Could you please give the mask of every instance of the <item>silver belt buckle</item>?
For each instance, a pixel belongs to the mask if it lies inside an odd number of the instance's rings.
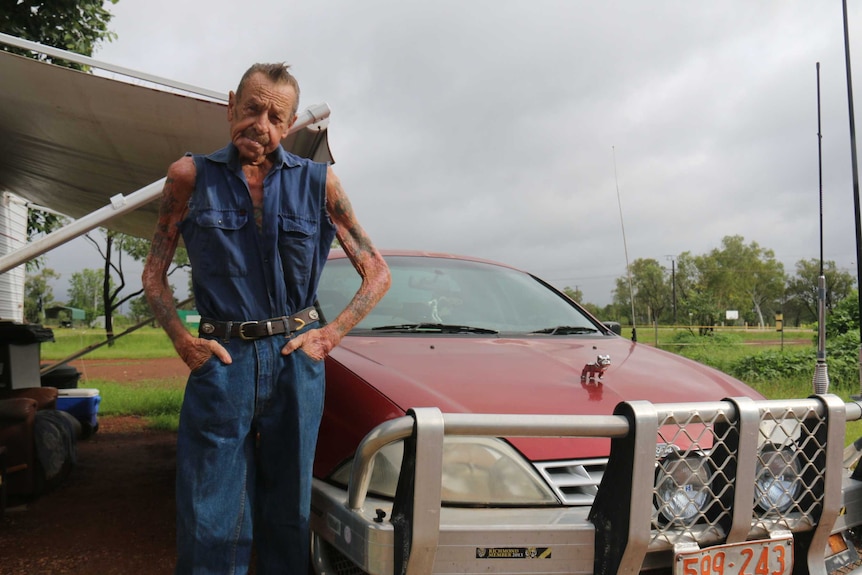
[[[257,338],[255,337],[245,335],[244,330],[245,326],[250,325],[255,325],[259,322],[253,321],[247,321],[241,323],[238,331],[240,339],[245,340],[252,340]]]

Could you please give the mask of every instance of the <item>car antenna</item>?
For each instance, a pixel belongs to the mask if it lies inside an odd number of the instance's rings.
[[[845,65],[848,105],[848,114],[851,155],[852,183],[854,203],[854,211],[856,239],[856,256],[858,305],[862,310],[862,286],[860,282],[862,278],[862,252],[862,224],[860,220],[860,199],[856,140],[855,117],[853,97],[848,24],[847,1],[842,0],[843,26]],[[862,345],[859,349],[860,381],[860,394],[850,397],[855,400],[862,399]],[[860,336],[862,336],[862,323],[860,323]]]
[[[815,369],[813,379],[814,394],[826,394],[829,387],[829,380],[826,359],[825,342],[826,334],[825,329],[826,285],[823,262],[824,258],[823,251],[823,195],[822,172],[822,144],[820,98],[820,63],[816,62],[817,82],[818,156],[819,179],[820,249],[820,274],[818,280],[818,346]]]
[[[630,267],[623,218],[618,182],[616,161],[615,152],[615,147],[612,145],[612,151],[614,168],[614,172],[620,219],[626,262],[626,268],[630,294],[632,321],[632,341],[637,342],[635,315],[634,294]]]

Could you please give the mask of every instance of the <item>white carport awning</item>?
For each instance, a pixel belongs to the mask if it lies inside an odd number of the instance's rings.
[[[30,201],[76,218],[81,217],[107,205],[113,196],[132,193],[164,177],[169,164],[188,151],[204,153],[218,149],[229,140],[225,101],[213,101],[85,73],[0,51],[0,190],[9,191]],[[331,161],[327,138],[326,122],[319,122],[290,135],[283,143],[293,153],[320,161]],[[149,237],[154,229],[158,203],[151,203],[105,222],[105,227],[142,237]]]

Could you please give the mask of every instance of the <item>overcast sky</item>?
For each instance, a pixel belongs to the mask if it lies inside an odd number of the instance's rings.
[[[369,0],[253,1],[240,4],[223,0],[123,0],[109,7],[117,40],[100,46],[94,58],[226,93],[253,61],[286,61],[302,85],[301,107],[325,101],[332,109],[329,137],[335,165],[360,220],[378,247],[453,252],[497,260],[532,271],[558,286],[579,288],[587,302],[608,304],[616,277],[624,276],[627,259],[654,258],[670,269],[671,257],[687,251],[700,255],[720,246],[723,236],[738,235],[772,250],[790,274],[798,260],[819,257],[820,218],[816,62],[821,63],[822,166],[825,258],[856,274],[856,242],[841,1],[784,0],[780,2],[629,0],[438,0],[422,2]],[[862,79],[862,5],[849,3],[851,59]],[[56,249],[48,264],[68,277],[71,248]]]

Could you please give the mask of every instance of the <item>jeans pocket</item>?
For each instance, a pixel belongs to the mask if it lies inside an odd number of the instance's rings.
[[[309,355],[300,347],[293,353],[299,352],[304,359],[314,365],[322,362],[325,360],[321,359],[319,360],[314,358]]]
[[[216,355],[211,353],[211,355],[199,366],[190,372],[192,375],[198,376],[212,369],[214,364],[214,360],[219,361]]]

